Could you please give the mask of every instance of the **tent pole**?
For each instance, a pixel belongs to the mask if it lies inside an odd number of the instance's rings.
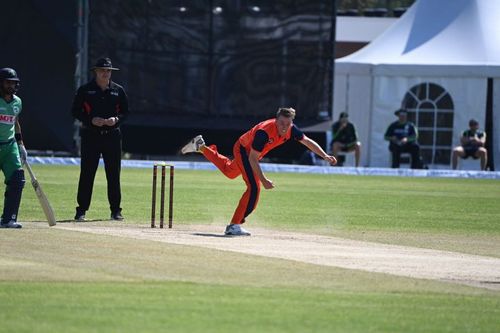
[[[493,134],[494,136],[493,129],[493,78],[487,78],[487,94],[485,122],[486,141],[487,157],[488,161],[486,166],[487,170],[491,171],[495,171],[494,164],[493,155],[494,157]]]
[[[89,0],[78,0],[77,7],[77,18],[76,16],[77,23],[76,48],[77,46],[75,57],[75,69],[74,78],[75,90],[85,82],[87,81],[88,77],[88,24],[89,4]],[[80,155],[80,135],[79,131],[80,127],[80,123],[78,120],[74,120],[73,127],[73,134],[74,152],[76,155]]]
[[[332,55],[332,59],[330,63],[331,69],[329,72],[329,77],[328,100],[328,105],[329,115],[332,120],[333,118],[334,92],[335,86],[334,88],[335,68],[335,55],[336,33],[336,26],[337,4],[337,0],[332,0],[332,6],[330,36],[330,46],[331,44],[330,54]]]

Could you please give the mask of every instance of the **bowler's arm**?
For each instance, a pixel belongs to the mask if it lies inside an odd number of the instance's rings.
[[[310,150],[328,162],[332,165],[334,165],[338,162],[334,156],[329,155],[313,140],[304,135],[302,140],[298,141],[303,144],[305,146]]]
[[[249,159],[250,164],[253,171],[257,176],[261,182],[265,189],[270,189],[274,188],[274,185],[272,181],[268,179],[267,178],[264,174],[260,166],[259,159],[259,155],[260,153],[252,148],[250,152]]]

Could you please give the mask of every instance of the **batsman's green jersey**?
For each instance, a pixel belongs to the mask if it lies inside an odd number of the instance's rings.
[[[20,98],[14,95],[13,99],[10,103],[6,102],[3,98],[0,98],[0,143],[9,141],[14,139],[15,133],[15,125],[17,117],[20,113],[22,109],[22,103]]]
[[[2,98],[0,98],[0,166],[5,176],[5,182],[8,181],[15,170],[21,169],[21,164],[18,147],[15,138],[15,126],[16,120],[22,109],[22,103],[20,98],[14,95],[13,100],[9,103]]]

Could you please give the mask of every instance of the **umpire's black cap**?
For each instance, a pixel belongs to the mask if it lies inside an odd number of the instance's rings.
[[[95,64],[92,68],[92,70],[99,68],[101,69],[118,70],[119,70],[118,68],[114,68],[112,65],[111,59],[106,57],[107,58],[101,58],[97,60]]]

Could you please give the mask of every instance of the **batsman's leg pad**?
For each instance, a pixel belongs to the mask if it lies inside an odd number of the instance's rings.
[[[8,180],[5,193],[3,214],[2,215],[2,220],[6,223],[10,221],[17,221],[17,217],[19,208],[21,201],[22,192],[25,184],[24,170],[20,169],[15,171],[14,171],[10,179]]]

